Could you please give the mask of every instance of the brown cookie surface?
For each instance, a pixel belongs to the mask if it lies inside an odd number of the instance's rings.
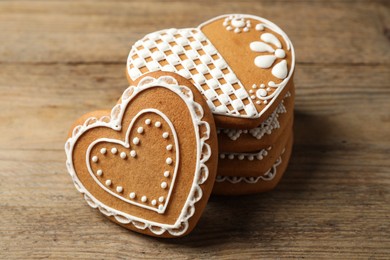
[[[286,96],[268,118],[258,127],[250,129],[235,129],[217,128],[219,151],[222,152],[245,152],[254,151],[266,148],[276,143],[285,128],[293,117],[294,101],[295,95],[293,90],[288,92]]]
[[[127,75],[131,84],[144,74],[151,71],[164,71],[177,73],[191,81],[202,94],[214,115],[218,127],[246,129],[256,127],[268,117],[284,97],[292,82],[295,63],[294,49],[286,34],[272,22],[257,16],[241,14],[233,14],[220,16],[210,20],[195,28],[161,30],[147,35],[133,45],[129,54],[127,64]]]
[[[109,112],[100,111],[88,114],[78,120],[78,125],[74,127],[65,146],[67,157],[67,167],[76,187],[84,196],[90,206],[96,208],[113,221],[129,229],[152,236],[175,237],[186,235],[193,229],[201,215],[210,195],[215,178],[217,161],[217,150],[216,131],[212,115],[200,94],[190,82],[176,75],[169,75],[158,73],[153,73],[140,78],[136,85],[128,88],[116,106]]]
[[[236,195],[244,195],[265,192],[269,191],[275,188],[280,181],[284,173],[287,168],[288,164],[291,154],[293,143],[293,139],[292,135],[291,135],[282,153],[268,170],[264,172],[259,172],[257,176],[250,177],[236,176],[226,176],[218,175],[213,190],[213,194],[218,195],[225,195],[229,196]]]
[[[219,155],[218,171],[218,175],[229,176],[245,176],[250,177],[257,176],[261,173],[267,171],[273,165],[275,161],[280,155],[284,149],[291,136],[293,121],[292,118],[284,128],[280,136],[276,142],[267,147],[254,152],[230,153],[225,153],[221,152]]]

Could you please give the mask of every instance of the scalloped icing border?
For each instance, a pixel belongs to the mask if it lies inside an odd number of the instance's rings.
[[[162,76],[157,79],[150,76],[147,76],[140,81],[137,86],[131,86],[124,91],[120,101],[111,111],[111,116],[104,116],[100,118],[91,117],[85,120],[84,124],[76,126],[73,130],[72,135],[65,143],[65,150],[67,158],[66,163],[67,168],[77,190],[82,193],[89,206],[96,208],[103,214],[109,217],[112,216],[121,224],[131,224],[136,228],[142,230],[149,229],[154,235],[161,235],[167,231],[173,236],[179,236],[185,233],[189,226],[188,220],[195,214],[195,203],[199,201],[203,195],[203,189],[199,186],[207,181],[209,174],[206,163],[209,159],[211,155],[211,148],[205,141],[209,139],[210,133],[210,126],[206,121],[202,121],[204,113],[202,106],[194,101],[192,92],[189,87],[179,85],[175,78],[168,76]],[[129,102],[140,92],[153,87],[163,87],[168,89],[180,96],[185,103],[192,117],[197,143],[197,163],[191,189],[188,195],[187,199],[177,220],[174,225],[169,225],[146,220],[114,209],[104,204],[89,193],[78,178],[73,166],[73,148],[79,137],[85,132],[93,128],[102,126],[107,127],[117,131],[121,129],[122,118],[125,110]],[[206,129],[200,137],[201,126]]]
[[[267,172],[260,176],[254,177],[231,176],[229,176],[217,175],[216,180],[214,180],[218,183],[226,182],[230,182],[232,184],[237,184],[241,182],[244,182],[248,184],[255,184],[261,180],[264,181],[269,181],[273,180],[277,173],[277,168],[282,162],[282,156],[285,152],[285,148],[284,148],[280,156],[279,156],[274,164]]]

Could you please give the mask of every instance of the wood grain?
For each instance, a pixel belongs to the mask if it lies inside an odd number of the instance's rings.
[[[220,1],[4,1],[0,2],[0,182],[0,259],[55,258],[136,258],[273,259],[277,258],[388,259],[390,255],[390,107],[390,5],[387,1]],[[266,17],[278,24],[289,34],[297,50],[295,145],[290,165],[284,178],[275,191],[260,195],[230,198],[212,197],[199,224],[191,235],[182,239],[164,240],[150,238],[130,232],[114,224],[87,206],[74,187],[66,171],[63,146],[69,126],[81,114],[97,109],[108,109],[113,105],[127,85],[124,71],[127,54],[133,42],[149,32],[164,28],[193,26],[215,15],[235,12],[252,13]]]

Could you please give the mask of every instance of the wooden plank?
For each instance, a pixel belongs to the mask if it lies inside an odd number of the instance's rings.
[[[46,2],[40,4],[35,2],[8,2],[0,3],[0,32],[2,30],[0,50],[0,62],[29,62],[70,63],[113,62],[124,63],[132,43],[141,38],[146,33],[166,28],[195,26],[203,21],[222,13],[238,12],[259,14],[270,19],[279,25],[289,34],[296,48],[298,62],[313,63],[328,63],[343,64],[347,63],[364,64],[388,64],[390,53],[388,46],[388,39],[383,33],[384,24],[378,15],[378,4],[361,2],[352,3],[304,2],[264,2],[248,1],[240,3],[223,4],[219,1],[209,1],[206,9],[204,3],[196,1],[186,2],[156,2],[150,3],[146,1],[120,2],[113,4],[109,2],[87,2]],[[379,8],[389,12],[389,6],[384,4]],[[169,15],[161,15],[161,10],[169,11]]]

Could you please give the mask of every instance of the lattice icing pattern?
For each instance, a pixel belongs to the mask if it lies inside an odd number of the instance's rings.
[[[286,108],[283,101],[278,106],[274,112],[258,127],[250,129],[244,130],[246,129],[232,129],[218,128],[217,131],[218,134],[226,134],[230,139],[234,141],[238,139],[239,139],[242,134],[248,134],[248,133],[253,137],[259,140],[266,134],[271,134],[274,129],[276,129],[280,128],[279,117],[279,115],[287,112]],[[290,95],[289,91],[286,97],[287,97],[291,96]]]
[[[209,107],[213,113],[246,117],[254,117],[258,116],[258,112],[250,97],[243,85],[229,66],[213,45],[199,29],[169,29],[149,34],[133,45],[128,58],[128,72],[131,79],[135,80],[146,72],[163,71],[174,72],[190,80],[200,91],[204,95]]]

